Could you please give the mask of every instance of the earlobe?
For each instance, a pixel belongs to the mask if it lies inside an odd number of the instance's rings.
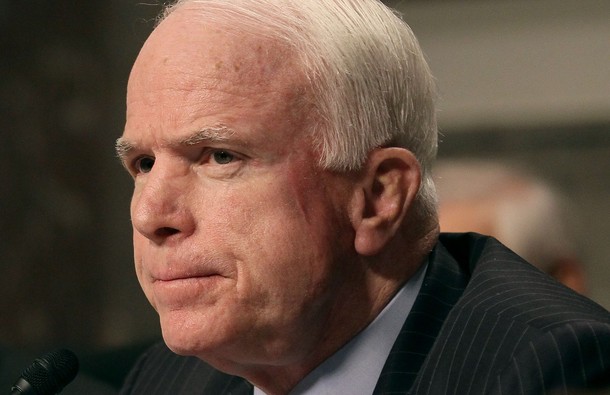
[[[405,149],[392,147],[376,149],[370,154],[363,173],[362,191],[360,194],[359,203],[353,207],[355,214],[352,219],[355,230],[355,248],[359,254],[368,256],[378,254],[394,236],[403,223],[407,213],[411,208],[421,182],[421,173],[419,163],[413,154]]]

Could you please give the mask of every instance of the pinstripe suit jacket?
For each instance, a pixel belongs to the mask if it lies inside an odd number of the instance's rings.
[[[442,234],[439,243],[429,257],[429,266],[422,288],[385,364],[375,390],[374,394],[505,394],[564,394],[577,389],[610,386],[610,314],[598,305],[560,285],[522,260],[494,239],[476,234]],[[142,356],[128,377],[120,394],[221,394],[246,395],[252,393],[252,386],[243,379],[221,373],[196,358],[176,356],[162,344],[158,344]]]

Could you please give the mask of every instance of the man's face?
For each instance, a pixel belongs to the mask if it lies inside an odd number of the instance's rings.
[[[323,338],[337,306],[348,267],[340,264],[353,258],[353,237],[346,209],[350,188],[347,177],[320,170],[307,130],[310,124],[305,80],[294,64],[294,57],[277,44],[212,26],[206,27],[193,20],[192,13],[185,6],[168,17],[149,38],[133,68],[128,87],[126,128],[121,141],[124,163],[136,180],[131,206],[137,276],[146,295],[159,314],[164,338],[173,351],[219,361],[242,359],[242,363],[258,363],[275,358],[278,364],[299,358]]]

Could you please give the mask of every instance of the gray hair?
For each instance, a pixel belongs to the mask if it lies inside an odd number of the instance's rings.
[[[434,81],[417,40],[408,25],[390,9],[377,0],[180,0],[166,9],[160,20],[168,16],[173,10],[186,4],[197,5],[197,11],[211,22],[222,23],[228,27],[278,40],[291,47],[300,59],[304,73],[310,82],[313,103],[319,119],[313,127],[312,135],[320,153],[320,164],[323,168],[340,171],[358,170],[364,163],[372,149],[384,146],[404,147],[414,153],[422,168],[422,183],[416,200],[424,217],[436,217],[436,194],[431,175],[431,166],[437,151],[437,129],[435,103],[436,94]]]

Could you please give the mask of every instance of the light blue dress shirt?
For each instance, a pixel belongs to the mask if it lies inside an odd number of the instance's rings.
[[[396,340],[404,322],[413,305],[421,287],[427,265],[423,265],[400,290],[370,325],[334,354],[306,376],[290,393],[290,395],[334,395],[339,394],[362,395],[368,395],[372,394],[391,349]],[[266,395],[263,391],[255,387],[253,395]]]

